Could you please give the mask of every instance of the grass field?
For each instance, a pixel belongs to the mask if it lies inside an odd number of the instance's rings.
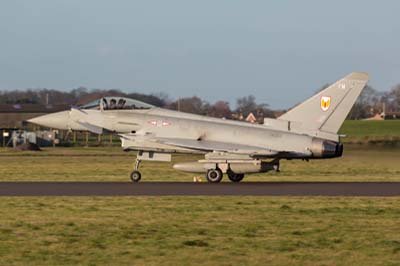
[[[132,168],[136,153],[127,153],[116,147],[114,148],[48,148],[40,152],[16,152],[10,149],[0,149],[0,181],[129,181],[128,175]],[[246,181],[368,181],[400,181],[400,148],[386,148],[379,146],[372,146],[346,145],[344,157],[336,159],[308,161],[281,161],[281,173],[272,172],[264,174],[249,175]],[[193,180],[193,174],[180,172],[172,169],[172,164],[178,161],[193,161],[201,158],[193,156],[175,156],[173,162],[169,163],[157,162],[143,162],[141,170],[145,181],[189,181]]]
[[[23,197],[0,197],[0,265],[333,265],[400,265],[400,197],[382,198],[352,197]],[[40,152],[17,152],[10,149],[0,149],[0,181],[127,181],[135,157],[133,153],[125,153],[118,147],[103,148],[47,148]],[[400,181],[400,148],[391,142],[389,145],[345,145],[344,158],[306,162],[298,161],[281,161],[281,173],[251,175],[244,181]],[[142,170],[144,181],[191,181],[194,175],[175,171],[170,167],[174,162],[195,160],[200,157],[188,156],[175,156],[172,163],[144,162]],[[392,139],[398,124],[384,124],[387,130],[375,132],[371,124],[366,124],[368,136],[358,131],[363,126],[364,120],[344,124],[343,131],[349,135],[348,142],[365,143],[373,138]]]
[[[400,265],[400,198],[329,198],[315,197],[303,198],[239,197],[108,197],[74,198],[29,197],[25,198],[0,198],[0,265]]]
[[[346,137],[341,139],[345,143],[358,143],[362,144],[369,143],[400,143],[400,120],[369,121],[361,120],[346,120],[340,130],[340,134],[346,135]]]

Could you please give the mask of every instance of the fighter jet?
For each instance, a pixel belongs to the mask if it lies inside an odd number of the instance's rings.
[[[246,174],[279,171],[280,160],[306,160],[342,157],[343,149],[338,131],[353,105],[368,81],[368,73],[353,72],[288,111],[276,119],[265,118],[264,124],[254,124],[208,117],[159,108],[132,99],[117,97],[105,97],[82,107],[34,118],[28,121],[47,127],[71,130],[86,130],[99,134],[105,131],[117,133],[120,137],[123,150],[137,151],[136,163],[130,177],[133,182],[138,182],[141,178],[139,167],[142,160],[159,161],[171,161],[171,154],[177,153],[205,155],[203,159],[194,162],[178,163],[173,166],[177,170],[204,174],[208,182],[219,183],[225,173],[231,182],[240,182]]]

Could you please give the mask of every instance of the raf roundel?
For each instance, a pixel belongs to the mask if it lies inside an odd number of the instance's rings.
[[[331,97],[329,96],[322,96],[321,99],[320,106],[323,112],[324,110],[324,112],[328,111],[329,108],[331,103]]]

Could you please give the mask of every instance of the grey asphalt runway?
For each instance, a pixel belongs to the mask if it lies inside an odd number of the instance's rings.
[[[250,195],[255,196],[400,196],[400,182],[261,182],[227,183],[212,184],[208,183],[168,182],[143,182],[134,184],[129,182],[0,182],[0,196],[166,196],[170,195],[189,196],[197,196],[201,195],[218,196]]]

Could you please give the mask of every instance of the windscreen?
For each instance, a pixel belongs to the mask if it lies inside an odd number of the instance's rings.
[[[136,100],[122,97],[105,97],[100,99],[99,99],[89,103],[81,107],[81,109],[91,109],[100,110],[100,103],[102,104],[103,108],[103,110],[142,110],[149,109],[153,108],[153,106]]]

